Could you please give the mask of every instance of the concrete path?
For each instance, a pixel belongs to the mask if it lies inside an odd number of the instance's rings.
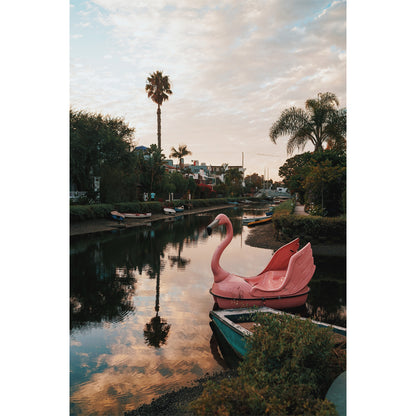
[[[309,214],[305,212],[304,207],[304,205],[297,204],[295,207],[294,214],[297,215],[309,215]]]

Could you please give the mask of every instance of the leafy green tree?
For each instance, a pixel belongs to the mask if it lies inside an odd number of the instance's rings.
[[[148,95],[148,98],[151,98],[157,105],[157,131],[158,147],[161,151],[161,106],[163,102],[167,100],[172,93],[171,88],[169,77],[163,75],[163,71],[157,71],[149,75],[147,79],[147,83],[145,89]]]
[[[303,203],[304,201],[304,181],[308,173],[309,169],[309,163],[312,156],[312,152],[307,152],[295,156],[286,160],[286,161],[279,169],[279,175],[282,179],[283,185],[293,194],[297,193],[300,198],[300,202]]]
[[[183,169],[183,167],[182,158],[188,155],[191,155],[192,153],[191,151],[187,149],[187,145],[184,145],[180,144],[177,150],[173,147],[171,148],[171,152],[170,157],[177,158],[179,162],[181,170]]]
[[[253,175],[247,175],[244,179],[246,190],[250,192],[254,192],[262,187],[263,182],[262,178],[259,174],[255,173],[251,174]]]
[[[90,197],[94,197],[93,192],[93,176],[101,177],[101,202],[115,202],[122,198],[129,200],[134,197],[135,185],[134,171],[135,167],[135,157],[131,151],[134,129],[129,127],[122,118],[114,118],[84,111],[77,111],[70,109],[70,180],[78,190],[87,191]],[[110,188],[115,186],[116,192],[111,195]]]
[[[323,214],[324,208],[329,216],[334,216],[338,215],[345,210],[344,204],[346,188],[346,156],[344,151],[330,150],[325,150],[321,152],[308,152],[300,154],[286,160],[285,164],[279,168],[279,174],[283,179],[284,184],[292,194],[297,192],[301,202],[308,205],[313,204],[319,207],[319,212]]]
[[[188,181],[183,175],[178,172],[174,172],[168,175],[170,180],[168,181],[173,184],[175,189],[173,192],[177,193],[179,197],[182,197],[186,192],[188,188]]]
[[[305,104],[305,110],[296,107],[292,107],[283,111],[279,119],[272,125],[269,135],[273,143],[276,143],[276,139],[280,136],[289,135],[290,137],[287,146],[287,151],[290,156],[296,148],[304,149],[306,143],[311,142],[315,147],[314,151],[322,151],[325,142],[329,142],[333,145],[336,143],[340,145],[345,144],[346,126],[346,108],[338,109],[339,102],[335,94],[327,92],[325,93],[319,93],[317,99],[308,99]]]
[[[331,160],[327,159],[318,162],[312,165],[304,181],[306,200],[313,203],[318,206],[318,213],[322,215],[328,214],[330,216],[338,215],[343,209],[343,194],[346,188],[346,167],[341,165],[334,165]]]

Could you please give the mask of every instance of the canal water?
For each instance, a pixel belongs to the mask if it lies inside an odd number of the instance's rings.
[[[70,250],[70,415],[120,415],[162,394],[188,384],[206,374],[221,370],[227,366],[209,327],[209,311],[213,309],[214,303],[209,291],[213,281],[210,263],[213,252],[225,235],[225,230],[217,230],[209,237],[204,230],[218,212],[185,216],[140,227],[75,237],[71,239]],[[311,290],[307,304],[298,313],[345,326],[346,313],[345,257],[315,257],[316,271],[310,284]],[[233,220],[234,238],[223,254],[221,264],[224,269],[246,277],[260,273],[273,254],[272,250],[250,247],[244,243],[250,230],[242,225],[242,215],[262,215],[265,211],[244,211],[240,208],[222,210]]]

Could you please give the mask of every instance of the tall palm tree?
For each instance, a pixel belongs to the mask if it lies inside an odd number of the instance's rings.
[[[183,168],[181,160],[184,157],[188,155],[191,155],[192,153],[191,151],[187,149],[187,145],[182,145],[180,144],[177,151],[174,147],[171,148],[171,152],[170,157],[177,158],[181,167],[182,170]]]
[[[148,95],[148,98],[150,98],[158,105],[157,112],[157,131],[158,145],[159,151],[161,148],[161,106],[164,101],[167,100],[172,93],[170,84],[169,77],[163,75],[163,71],[156,71],[147,78],[147,83],[145,89]]]
[[[314,151],[322,151],[324,142],[339,143],[345,143],[346,129],[346,108],[338,109],[339,102],[335,94],[328,92],[324,93],[318,93],[318,99],[308,99],[305,103],[306,111],[300,108],[292,107],[284,110],[278,120],[272,125],[269,135],[274,144],[278,136],[290,135],[287,147],[287,154],[292,154],[295,148],[303,149],[309,140],[315,147]]]

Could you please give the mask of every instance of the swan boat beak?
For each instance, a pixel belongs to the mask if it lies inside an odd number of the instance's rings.
[[[206,229],[209,236],[210,235],[211,235],[214,228],[218,227],[219,225],[219,220],[217,219],[216,218],[213,222],[208,225]]]

